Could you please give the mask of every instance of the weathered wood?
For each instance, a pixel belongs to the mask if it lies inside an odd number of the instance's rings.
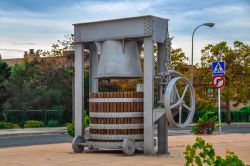
[[[90,102],[89,107],[89,111],[92,112],[99,112],[106,113],[119,112],[123,113],[128,112],[143,112],[143,102],[129,102],[125,101],[127,102]],[[102,124],[106,125],[115,124],[113,125],[120,124],[143,124],[143,117],[125,117],[115,118],[109,117],[111,118],[103,117],[91,117],[90,115],[90,123],[93,124]],[[90,99],[99,98],[143,98],[143,93],[141,92],[99,92],[97,93],[90,93]],[[90,128],[90,134],[94,134],[113,135],[126,135],[143,134],[143,129],[137,129],[139,128],[131,129],[98,129]],[[111,139],[110,142],[114,142]],[[103,141],[101,140],[95,140],[98,141]],[[108,141],[110,140],[106,140],[104,141]],[[137,141],[139,140],[134,140]]]

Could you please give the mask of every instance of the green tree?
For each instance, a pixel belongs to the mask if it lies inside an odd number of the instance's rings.
[[[65,38],[65,39],[61,41],[62,40],[58,40],[58,44],[59,42],[60,44],[61,45],[63,49],[67,50],[71,50],[74,49],[74,34],[69,34],[64,36]]]
[[[7,81],[9,78],[11,74],[11,67],[9,67],[7,63],[6,63],[1,60],[0,61],[0,109],[1,109],[4,102],[6,101],[7,95],[6,85]]]
[[[70,35],[70,37],[54,45],[53,43],[51,51],[47,51],[37,50],[36,55],[34,61],[30,62],[25,62],[21,64],[13,66],[11,70],[11,76],[6,87],[8,94],[8,98],[4,104],[4,108],[7,109],[60,109],[64,111],[64,121],[71,121],[72,109],[72,86],[74,71],[74,66],[72,62],[73,57],[67,57],[67,63],[65,63],[65,59],[61,62],[64,51],[71,50],[73,47],[72,41],[73,39],[73,35]],[[85,69],[84,88],[85,95],[84,96],[85,104],[85,108],[88,108],[88,84],[89,82],[88,69]],[[88,56],[88,52],[84,50],[84,57],[87,62]]]
[[[181,48],[175,48],[177,49],[171,48],[171,67],[175,70],[183,74],[186,74],[187,75],[189,71],[188,64],[187,65],[188,59],[185,54]]]
[[[201,50],[202,55],[201,58],[201,69],[198,75],[198,77],[202,82],[211,83],[211,62],[216,61],[226,61],[226,73],[225,77],[226,83],[225,87],[222,90],[222,99],[226,104],[227,110],[231,109],[230,108],[230,101],[233,101],[235,106],[239,105],[241,103],[246,104],[250,97],[250,49],[249,45],[239,41],[235,41],[232,48],[225,42],[221,42],[215,45],[209,44],[205,48]],[[230,115],[228,112],[227,121],[230,124]]]
[[[60,59],[56,58],[35,58],[35,60],[29,63],[25,63],[20,65],[16,65],[11,69],[12,74],[7,84],[6,89],[8,93],[8,98],[4,105],[4,108],[9,109],[59,109],[64,111],[65,115],[69,113],[71,114],[72,108],[72,91],[73,65],[69,63],[67,64],[61,63]],[[39,53],[48,55],[50,53],[51,57],[59,56],[63,52],[55,50],[58,49],[53,47],[54,51],[52,52],[44,52],[40,51]]]

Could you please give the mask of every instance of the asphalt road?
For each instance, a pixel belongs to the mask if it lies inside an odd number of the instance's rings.
[[[250,125],[248,126],[226,126],[222,127],[222,133],[250,133]],[[169,134],[169,135],[190,134],[191,134],[191,132],[192,128],[190,127],[188,127],[184,129],[177,128],[173,129],[170,129]],[[218,132],[218,129],[215,131]]]
[[[250,126],[243,126],[233,127],[225,126],[227,127],[222,127],[222,133],[250,133]]]
[[[0,137],[0,148],[13,147],[23,146],[36,145],[49,144],[60,143],[71,142],[71,137],[70,137],[66,134],[55,134],[51,135],[42,135],[24,136],[18,136],[4,137]]]
[[[44,135],[24,136],[20,136],[4,137],[0,137],[0,148],[15,147],[21,146],[38,145],[46,144],[63,143],[70,143],[72,138],[65,134],[55,134],[53,135]],[[250,126],[243,126],[235,127],[237,126],[231,127],[232,126],[222,127],[222,133],[250,133]],[[170,128],[169,131],[169,136],[178,135],[186,135],[191,134],[191,127],[183,129],[176,129]]]

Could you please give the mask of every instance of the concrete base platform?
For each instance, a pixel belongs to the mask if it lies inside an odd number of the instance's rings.
[[[32,166],[36,165],[43,166],[57,166],[55,165],[65,166],[72,165],[70,166],[88,165],[99,166],[97,165],[106,166],[126,166],[130,165],[137,166],[148,166],[156,165],[154,166],[179,165],[184,165],[185,162],[183,154],[186,145],[194,143],[196,136],[192,135],[187,135],[183,136],[169,136],[169,147],[170,155],[156,156],[144,156],[143,153],[138,153],[131,157],[126,156],[120,151],[96,151],[98,152],[89,151],[82,153],[76,154],[72,152],[71,145],[70,143],[43,145],[21,147],[5,148],[0,149],[0,165],[17,166],[23,165],[28,166]],[[250,134],[219,134],[213,135],[202,136],[206,141],[214,145],[217,154],[224,156],[227,150],[235,152],[246,164],[250,164]]]

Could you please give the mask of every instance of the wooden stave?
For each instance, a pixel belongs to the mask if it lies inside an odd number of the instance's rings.
[[[90,112],[101,112],[105,113],[106,112],[110,113],[115,112],[123,112],[121,113],[128,112],[143,112],[143,102],[113,102],[109,103],[105,102],[107,103],[91,103],[89,104],[89,108]],[[90,116],[90,124],[139,124],[143,124],[143,117],[121,118],[95,118]],[[90,93],[90,98],[143,98],[143,92],[99,92],[97,93]],[[143,135],[143,129],[94,129],[90,128],[90,134],[111,135],[134,135],[139,134]],[[98,141],[104,141],[104,140],[96,140]],[[107,141],[111,141],[112,143],[112,140],[106,140]],[[134,140],[137,141],[142,141],[140,140]]]

